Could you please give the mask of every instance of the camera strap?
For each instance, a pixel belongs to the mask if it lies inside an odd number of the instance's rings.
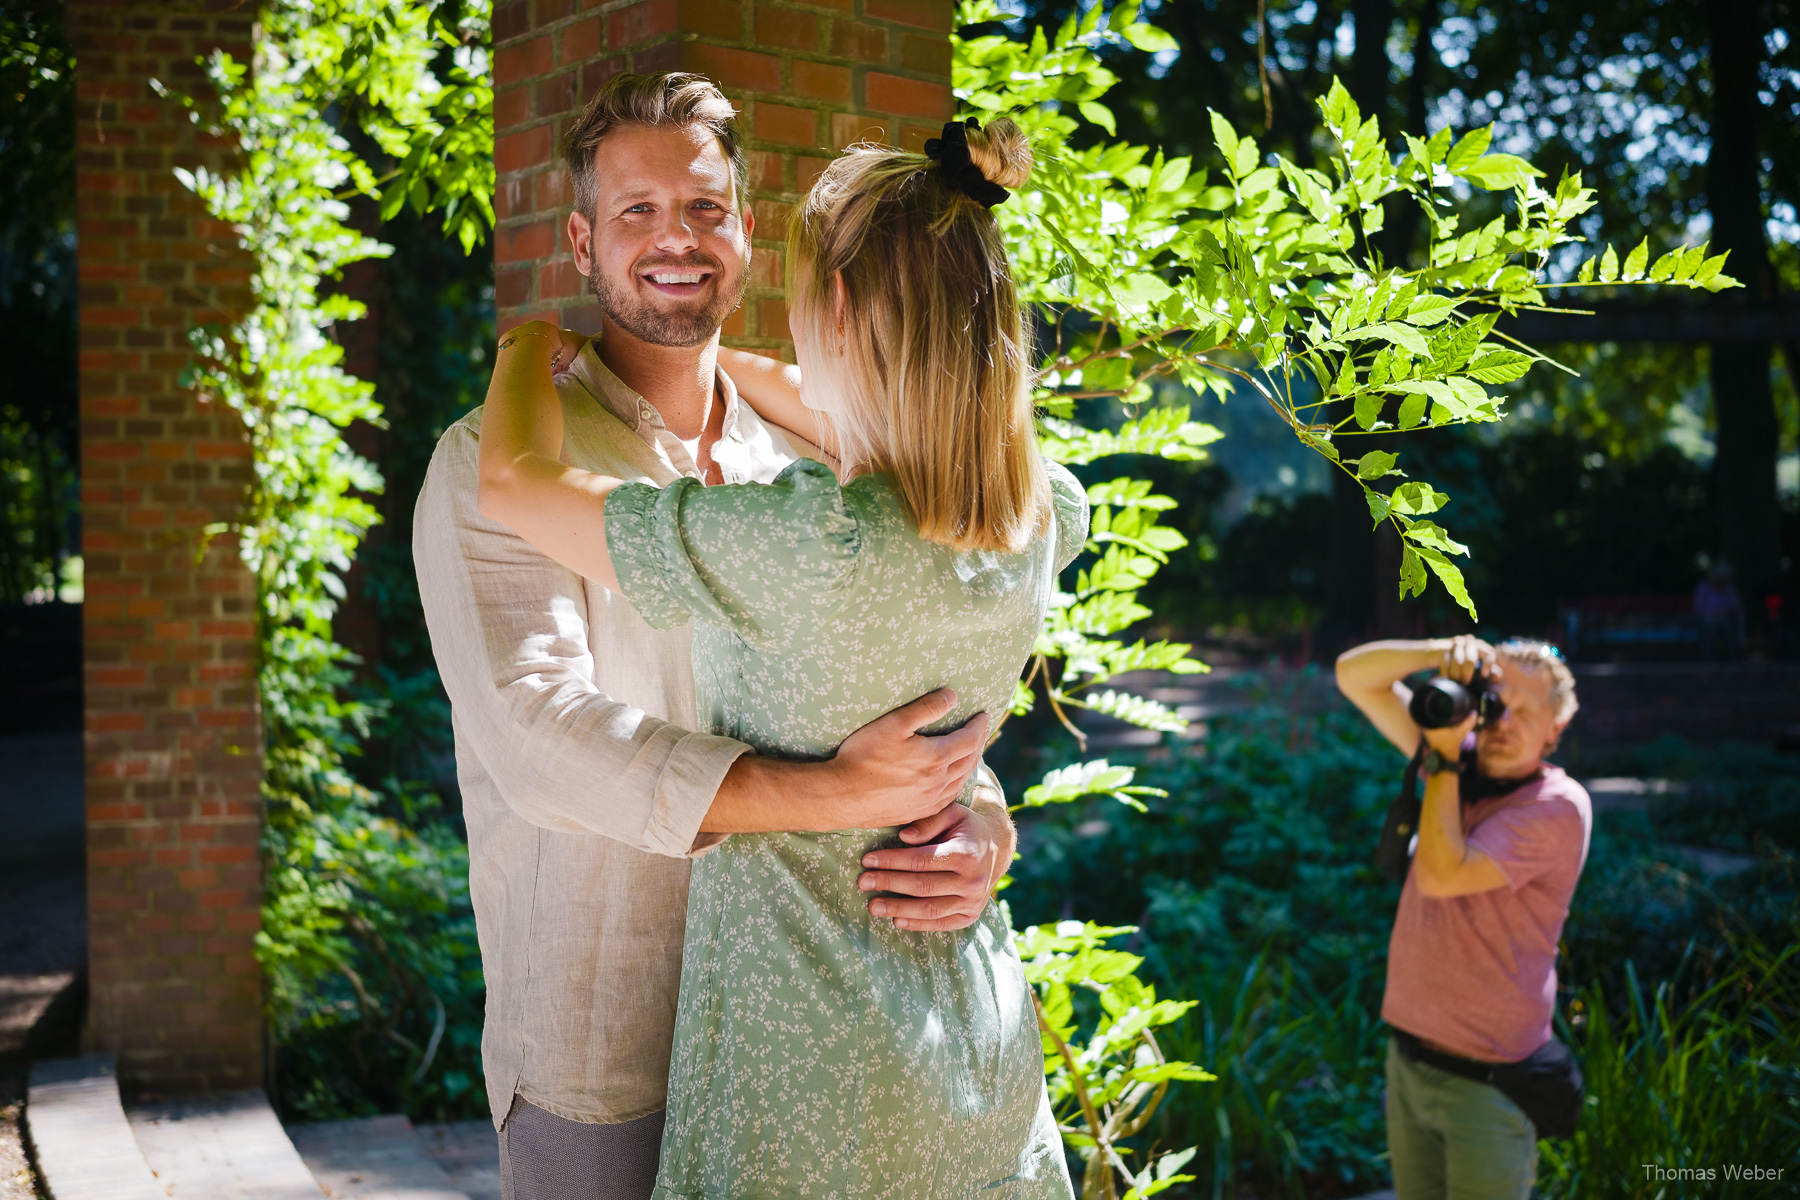
[[[1377,866],[1384,877],[1395,882],[1403,882],[1410,868],[1412,840],[1416,833],[1422,809],[1419,780],[1426,747],[1422,740],[1407,766],[1399,793],[1391,803],[1383,821],[1376,854]]]

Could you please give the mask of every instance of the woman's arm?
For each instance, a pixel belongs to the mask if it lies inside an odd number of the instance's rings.
[[[563,566],[618,592],[619,588],[606,547],[604,514],[606,496],[623,480],[570,467],[559,461],[563,432],[562,408],[552,378],[553,362],[565,353],[562,332],[545,322],[530,322],[512,331],[501,343],[481,420],[478,505],[483,516],[501,522]]]
[[[718,351],[718,364],[729,374],[741,397],[762,417],[799,435],[835,456],[839,453],[832,433],[816,412],[806,407],[800,397],[800,368],[758,354],[722,347]]]

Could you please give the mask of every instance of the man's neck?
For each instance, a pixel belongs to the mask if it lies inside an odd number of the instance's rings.
[[[719,343],[718,333],[702,345],[681,347],[656,345],[640,340],[605,317],[597,352],[603,364],[623,383],[641,396],[658,411],[666,428],[677,437],[687,441],[699,437],[705,445],[706,420],[716,384],[716,356]]]

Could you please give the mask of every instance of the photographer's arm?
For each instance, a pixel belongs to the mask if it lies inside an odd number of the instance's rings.
[[[1453,769],[1430,774],[1426,780],[1412,873],[1421,894],[1434,900],[1481,893],[1507,885],[1507,878],[1498,865],[1481,850],[1468,844],[1463,828],[1459,776]],[[1474,727],[1474,717],[1456,727],[1425,731],[1426,743],[1451,762],[1457,761],[1465,735]]]
[[[1391,640],[1368,643],[1344,652],[1336,662],[1336,679],[1341,692],[1404,754],[1411,756],[1418,746],[1421,730],[1407,711],[1412,692],[1399,681],[1416,672],[1434,669],[1465,684],[1480,670],[1491,670],[1494,660],[1493,647],[1471,636],[1463,635],[1455,638],[1423,640]]]

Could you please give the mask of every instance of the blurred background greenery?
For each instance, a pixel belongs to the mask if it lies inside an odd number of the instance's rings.
[[[1203,398],[1194,414],[1227,432],[1211,462],[1129,464],[1182,503],[1170,518],[1192,541],[1145,594],[1161,632],[1193,640],[1211,662],[1248,668],[1228,712],[1208,718],[1203,736],[1120,753],[1170,796],[1139,817],[1101,802],[1031,812],[1009,902],[1019,926],[1073,916],[1140,927],[1129,943],[1164,994],[1200,999],[1169,1047],[1221,1077],[1174,1092],[1149,1136],[1163,1147],[1201,1145],[1192,1195],[1351,1196],[1385,1183],[1378,1007],[1395,890],[1371,869],[1371,838],[1401,764],[1352,714],[1306,701],[1307,666],[1366,636],[1466,629],[1442,596],[1404,607],[1392,598],[1393,549],[1369,533],[1363,505],[1257,404]],[[1177,51],[1106,50],[1122,82],[1105,98],[1123,137],[1202,156],[1209,107],[1301,163],[1311,160],[1312,101],[1335,73],[1389,127],[1496,126],[1496,145],[1548,167],[1575,166],[1600,192],[1590,228],[1660,247],[1710,237],[1749,287],[1726,302],[1794,317],[1800,267],[1800,61],[1790,3],[1638,0],[1598,7],[1505,0],[1167,0],[1144,8],[1180,44]],[[1673,1167],[1757,1152],[1791,1165],[1800,1151],[1799,765],[1769,744],[1702,744],[1676,737],[1584,753],[1581,775],[1663,781],[1604,809],[1564,943],[1562,1012],[1603,1117],[1545,1152],[1541,1183],[1549,1195],[1631,1195],[1647,1152]],[[1709,565],[1732,560],[1747,605],[1746,655],[1793,658],[1800,505],[1795,369],[1800,339],[1579,341],[1625,328],[1612,310],[1585,327],[1547,322],[1532,335],[1582,375],[1535,373],[1517,389],[1504,427],[1443,432],[1410,449],[1454,495],[1487,632],[1561,636],[1568,612],[1601,599],[1648,613],[1678,612]],[[424,949],[409,970],[458,979],[443,1046],[428,1077],[411,1083],[377,1029],[321,1011],[283,1036],[279,1101],[293,1118],[403,1111],[438,1117],[476,1113],[480,996],[457,848],[461,832],[447,709],[424,632],[410,557],[411,510],[435,439],[482,394],[493,331],[492,260],[449,243],[431,218],[402,214],[380,227],[395,255],[345,281],[372,311],[344,336],[355,372],[374,380],[390,426],[351,432],[388,481],[336,632],[362,658],[349,689],[371,705],[372,732],[347,766],[389,819],[424,831],[429,861],[369,858],[371,878],[420,908],[416,923],[387,932]],[[0,608],[15,639],[37,638],[39,616],[80,603],[72,76],[57,3],[18,0],[0,20],[0,345],[9,369],[0,407]],[[1014,794],[1075,752],[1067,733],[1041,712],[1012,727],[995,760]],[[1011,33],[1062,20],[1069,4],[1014,0]],[[1421,231],[1395,220],[1382,237],[1391,260],[1415,253]],[[1653,329],[1682,334],[1679,314],[1651,313]],[[9,722],[49,711],[5,699]]]

